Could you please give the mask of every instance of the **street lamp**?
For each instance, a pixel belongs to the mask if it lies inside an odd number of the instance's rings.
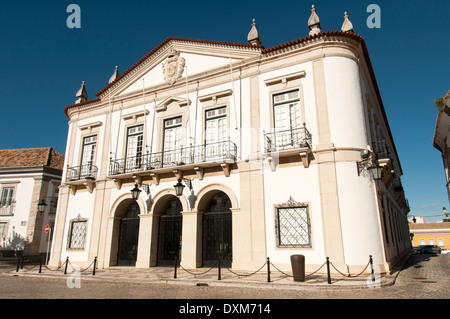
[[[40,199],[42,200],[38,203],[38,212],[42,214],[45,210],[47,206],[47,205],[44,199]]]
[[[188,186],[191,191],[192,189],[192,181],[189,179],[183,179],[179,178],[177,183],[174,187],[176,195],[177,196],[181,196],[183,192],[185,185],[182,184],[182,181],[184,181]]]
[[[368,172],[371,178],[376,181],[381,180],[383,167],[377,164],[377,157],[374,153],[369,150],[363,150],[361,153],[361,161],[357,161],[357,165],[358,175],[359,176],[364,170]]]
[[[146,184],[140,184],[136,183],[134,188],[131,191],[131,193],[132,199],[136,201],[138,199],[141,192],[140,187],[142,187],[149,196],[150,192],[150,185]]]
[[[138,199],[141,192],[141,191],[138,186],[138,184],[135,184],[135,186],[131,191],[131,193],[132,199],[136,201]]]
[[[382,167],[376,164],[375,160],[373,164],[373,165],[367,168],[367,169],[373,180],[381,180],[382,172]]]

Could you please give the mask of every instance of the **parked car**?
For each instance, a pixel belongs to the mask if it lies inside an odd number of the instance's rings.
[[[450,254],[450,249],[442,249],[441,252],[441,254]]]
[[[421,245],[419,246],[414,248],[414,253],[419,253],[423,254],[427,253],[432,254],[440,254],[441,252],[441,248],[435,245]]]

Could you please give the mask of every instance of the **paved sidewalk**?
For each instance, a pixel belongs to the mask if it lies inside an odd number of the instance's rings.
[[[43,266],[39,274],[39,265],[26,265],[18,271],[14,269],[4,272],[4,275],[15,276],[28,276],[44,278],[72,278],[79,275],[81,280],[125,282],[144,283],[157,283],[199,286],[214,286],[243,287],[279,289],[304,289],[309,287],[320,288],[357,288],[361,289],[366,288],[393,286],[399,271],[389,275],[382,275],[375,273],[373,277],[368,273],[350,277],[339,274],[331,275],[331,285],[326,274],[306,274],[305,282],[296,282],[290,272],[281,272],[275,267],[271,267],[269,277],[266,266],[256,273],[247,273],[240,271],[235,271],[225,268],[221,268],[220,277],[218,268],[204,268],[192,270],[187,270],[179,266],[175,275],[175,267],[153,267],[145,269],[130,267],[113,267],[106,269],[96,269],[94,276],[92,266],[86,269],[74,269],[70,263],[65,275],[65,267],[55,270],[51,270]],[[370,272],[370,267],[366,270]]]

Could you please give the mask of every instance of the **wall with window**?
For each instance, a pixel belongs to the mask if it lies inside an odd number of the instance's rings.
[[[0,197],[0,223],[2,223],[3,233],[0,239],[0,244],[2,248],[15,247],[23,249],[26,236],[29,219],[34,182],[32,177],[13,175],[10,177],[4,176],[0,176],[0,186],[1,190]]]
[[[89,246],[92,229],[91,225],[93,216],[95,195],[85,191],[78,191],[75,196],[72,196],[69,200],[65,221],[65,230],[62,244],[64,259],[68,256],[71,261],[87,260],[89,255]]]

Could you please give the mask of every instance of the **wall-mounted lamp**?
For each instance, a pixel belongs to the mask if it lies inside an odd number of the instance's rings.
[[[192,179],[183,179],[179,178],[177,183],[178,184],[174,185],[174,188],[177,196],[181,196],[183,192],[185,185],[182,184],[182,181],[184,181],[191,191],[192,189]]]
[[[44,199],[40,199],[42,200],[38,203],[37,207],[38,205],[38,212],[42,214],[45,210],[47,206],[47,205]]]
[[[136,183],[134,188],[131,191],[131,193],[132,199],[136,201],[138,199],[141,192],[140,187],[142,187],[147,194],[147,195],[150,194],[150,188],[148,184],[138,184]]]
[[[371,151],[367,150],[363,150],[362,152],[361,150],[361,158],[362,160],[357,162],[358,177],[364,170],[368,172],[371,178],[376,181],[381,180],[383,167],[379,165],[378,166],[376,155],[374,155]]]

